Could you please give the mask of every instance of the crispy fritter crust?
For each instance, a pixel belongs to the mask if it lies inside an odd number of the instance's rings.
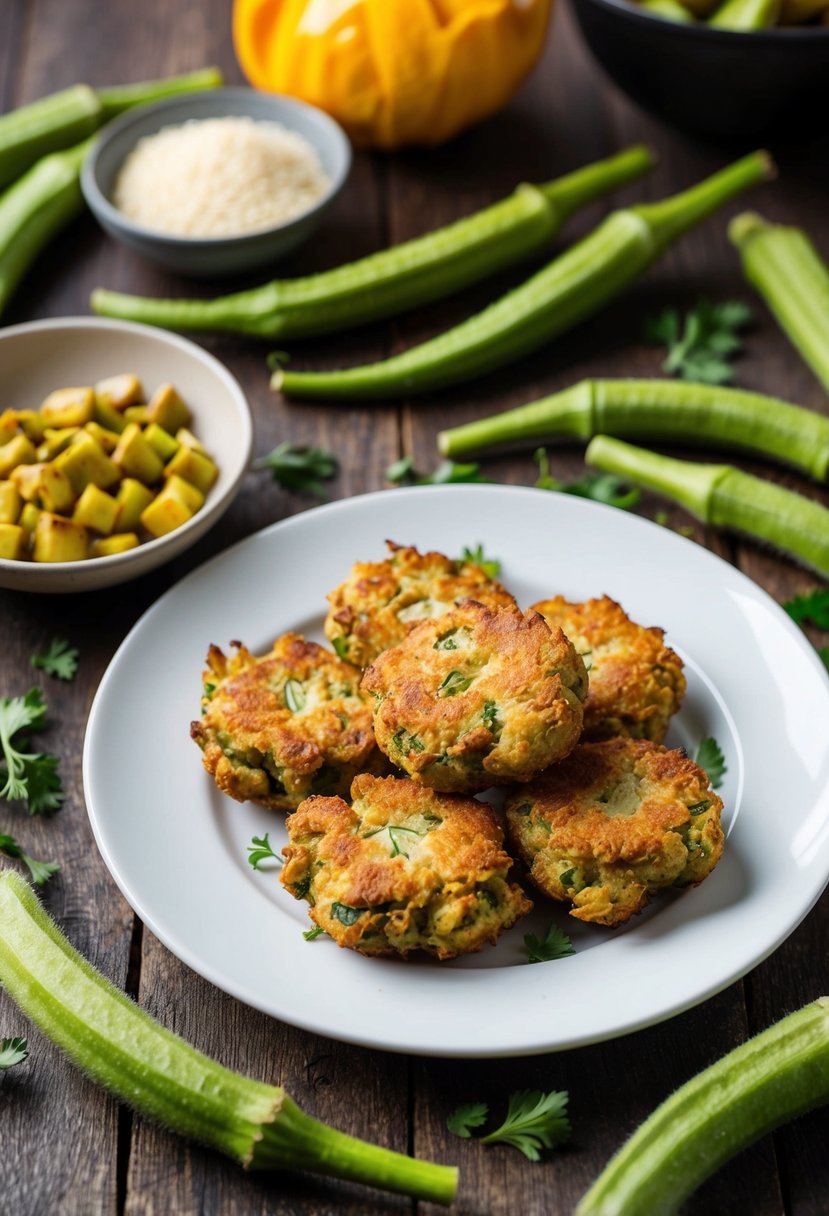
[[[295,897],[308,899],[311,919],[341,945],[368,955],[403,955],[419,949],[444,960],[482,949],[533,907],[519,887],[507,881],[512,860],[503,848],[503,833],[491,808],[477,800],[437,794],[411,780],[360,775],[353,780],[351,808],[339,797],[311,797],[286,822],[289,838],[280,880]]]
[[[585,660],[589,674],[590,687],[584,709],[584,740],[601,740],[624,735],[662,743],[671,717],[679,709],[686,687],[682,661],[664,642],[664,630],[655,627],[647,628],[632,622],[620,605],[606,596],[574,604],[560,596],[533,605],[551,627],[559,626]]]
[[[442,791],[473,792],[498,784],[530,780],[534,774],[571,752],[582,729],[582,702],[587,692],[587,677],[583,662],[560,629],[551,631],[541,616],[533,612],[523,615],[517,607],[490,608],[468,599],[436,619],[419,622],[399,645],[383,652],[364,673],[361,687],[375,696],[374,724],[378,745],[392,761],[420,782]]]
[[[665,887],[698,884],[710,873],[721,856],[724,840],[719,818],[723,805],[702,770],[680,750],[670,750],[645,740],[620,739],[579,745],[568,759],[509,796],[506,806],[509,839],[529,869],[533,883],[553,899],[572,903],[571,916],[611,927],[622,923],[641,910],[651,892]]]
[[[277,638],[270,654],[256,658],[241,643],[233,642],[236,652],[228,657],[215,645],[208,651],[201,720],[191,723],[191,736],[203,751],[203,764],[221,790],[238,801],[250,800],[274,809],[294,810],[309,793],[346,794],[357,771],[382,771],[387,767],[375,744],[369,701],[359,691],[359,672],[324,648],[292,632]]]
[[[348,578],[327,596],[331,605],[324,627],[326,635],[340,656],[360,667],[365,667],[382,651],[398,644],[417,621],[441,615],[462,599],[471,598],[491,606],[515,606],[515,599],[501,584],[489,577],[481,567],[469,561],[453,560],[437,552],[420,553],[416,548],[386,541],[392,555],[384,561],[355,563]]]

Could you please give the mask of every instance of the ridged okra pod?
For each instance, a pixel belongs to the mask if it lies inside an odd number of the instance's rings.
[[[500,447],[536,446],[565,438],[587,440],[598,433],[626,439],[680,441],[751,452],[799,469],[821,482],[829,479],[829,417],[762,394],[731,388],[664,379],[595,379],[584,381],[546,397],[508,411],[441,432],[437,438],[440,454],[452,458],[478,455]]]
[[[139,1111],[179,1133],[196,1139],[251,1169],[306,1169],[445,1204],[453,1202],[457,1185],[457,1169],[419,1161],[347,1136],[304,1114],[281,1088],[250,1080],[216,1064],[160,1025],[101,975],[77,953],[40,904],[33,891],[17,873],[8,869],[0,873],[0,981],[27,1016],[85,1072]]]
[[[536,350],[552,338],[592,315],[628,286],[678,238],[740,192],[772,175],[773,165],[767,153],[757,151],[677,196],[613,213],[598,228],[513,291],[453,329],[384,362],[340,371],[291,373],[280,368],[274,374],[271,386],[296,399],[353,399],[388,398],[426,391],[474,378]]]
[[[675,1216],[684,1200],[732,1156],[783,1123],[829,1101],[829,998],[822,997],[779,1021],[698,1074],[662,1103],[625,1143],[577,1206],[575,1216]]]
[[[734,218],[729,227],[729,237],[739,251],[745,276],[761,295],[784,331],[823,385],[829,392],[829,269],[807,234],[798,228],[771,224],[755,213],[744,213]]]
[[[600,434],[588,445],[585,457],[588,464],[603,471],[613,473],[677,502],[702,522],[736,531],[769,544],[829,579],[829,510],[804,496],[726,465],[696,464],[659,455]]]
[[[185,330],[226,331],[267,338],[300,337],[336,331],[393,315],[452,294],[546,248],[569,216],[586,203],[643,174],[654,164],[650,150],[639,145],[541,186],[522,185],[508,198],[437,231],[321,273],[290,280],[276,280],[256,288],[209,300],[167,300],[130,296],[98,288],[91,297],[93,310],[103,315]]]

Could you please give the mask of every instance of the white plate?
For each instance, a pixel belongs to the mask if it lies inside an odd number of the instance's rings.
[[[512,487],[452,486],[387,491],[324,506],[270,527],[214,559],[176,585],[140,619],[113,659],[94,701],[85,742],[84,781],[92,827],[105,861],[128,901],[153,932],[186,964],[240,1000],[295,1025],[344,1041],[430,1055],[471,1056],[527,1054],[588,1044],[653,1024],[702,1001],[748,971],[781,943],[813,905],[829,877],[829,679],[804,635],[761,589],[710,552],[651,522],[575,497]],[[661,624],[686,663],[690,691],[667,741],[692,747],[707,734],[718,738],[729,766],[722,790],[729,836],[723,861],[702,887],[656,899],[649,912],[615,933],[578,924],[547,904],[483,952],[453,964],[366,959],[323,938],[305,942],[306,907],[286,894],[273,873],[252,872],[245,857],[250,836],[267,831],[278,849],[285,838],[280,816],[221,796],[205,773],[187,727],[198,712],[201,670],[208,645],[240,638],[256,652],[267,649],[275,635],[291,628],[320,638],[326,592],[346,575],[353,560],[381,558],[386,537],[453,554],[479,542],[502,561],[502,578],[524,606],[556,592],[575,600],[608,592],[643,624]],[[527,966],[521,949],[524,932],[545,927],[553,918],[572,932],[578,953],[564,960]]]

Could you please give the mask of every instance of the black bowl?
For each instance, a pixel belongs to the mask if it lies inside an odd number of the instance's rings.
[[[573,0],[576,17],[591,51],[613,80],[635,101],[665,121],[690,132],[723,141],[778,138],[799,139],[825,124],[829,108],[829,27],[788,28],[746,33],[711,28],[703,24],[685,25],[658,18],[638,8],[634,0]]]

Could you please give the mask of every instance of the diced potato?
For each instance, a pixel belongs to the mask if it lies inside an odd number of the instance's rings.
[[[33,557],[36,562],[68,562],[82,560],[87,557],[88,539],[86,528],[74,521],[55,514],[44,511],[39,514],[35,531]]]
[[[119,487],[116,498],[122,508],[118,526],[126,532],[131,532],[139,525],[141,514],[144,510],[154,499],[154,493],[140,482],[132,478],[124,478]]]
[[[111,454],[117,445],[119,438],[119,433],[108,429],[93,420],[85,424],[84,430],[92,436],[106,453]]]
[[[192,517],[193,513],[180,499],[171,494],[167,494],[163,490],[142,513],[140,518],[142,526],[154,537],[159,537],[168,533],[179,527]]]
[[[9,477],[12,472],[19,464],[34,464],[37,460],[37,452],[30,439],[22,433],[16,436],[0,448],[0,478],[4,479]]]
[[[10,523],[0,523],[0,559],[17,560],[25,556],[27,545],[27,538],[25,530],[21,527]]]
[[[121,507],[116,499],[91,483],[85,489],[76,503],[72,518],[75,522],[104,535],[109,535],[113,530],[121,513]]]
[[[17,487],[13,481],[8,480],[0,482],[0,524],[17,524],[22,505],[22,498]]]
[[[172,385],[164,384],[157,389],[148,403],[147,410],[148,422],[154,422],[172,434],[189,424],[191,417],[190,411]]]
[[[28,503],[24,505],[19,518],[17,522],[29,536],[34,533],[41,510],[35,503]]]
[[[43,438],[45,428],[46,424],[42,416],[39,412],[32,410],[16,410],[18,423],[25,434],[35,443],[39,443]]]
[[[119,468],[88,433],[83,432],[70,446],[57,457],[54,463],[68,478],[76,494],[81,494],[89,483],[105,489],[119,481],[120,477]]]
[[[146,484],[153,484],[161,478],[164,471],[164,466],[161,459],[146,440],[137,424],[130,423],[124,431],[112,456],[112,460],[122,471],[124,475],[132,477]]]
[[[10,480],[16,487],[22,500],[27,502],[38,501],[40,478],[45,465],[41,463],[20,465],[13,469],[10,475]]]
[[[181,444],[156,423],[150,423],[143,432],[144,437],[165,464],[176,452]]]
[[[40,413],[45,426],[55,427],[82,426],[93,418],[94,394],[92,389],[88,387],[59,389],[50,394],[41,405]]]
[[[16,410],[6,409],[0,415],[0,446],[5,445],[19,433],[19,424]]]
[[[210,490],[218,475],[218,468],[208,456],[182,446],[167,464],[164,470],[165,477],[177,475],[194,485],[205,494]]]
[[[196,487],[176,475],[172,475],[167,481],[159,496],[171,495],[179,499],[194,513],[204,505],[205,495]]]
[[[44,437],[37,450],[38,460],[52,460],[64,450],[81,431],[79,427],[60,428],[62,429],[45,428]]]
[[[133,532],[119,533],[110,536],[97,539],[92,542],[90,551],[92,557],[99,557],[106,556],[127,551],[139,545],[139,537]]]
[[[40,465],[42,471],[39,481],[39,497],[41,505],[49,512],[67,512],[71,509],[76,497],[72,484],[65,472],[52,463]]]
[[[101,398],[96,394],[93,412],[93,421],[113,432],[121,433],[127,424],[123,414],[105,399]]]
[[[143,396],[143,390],[140,382],[134,374],[128,373],[122,373],[101,380],[95,386],[95,396],[96,402],[103,406],[108,406],[119,411],[140,401]]]
[[[123,412],[123,417],[126,423],[134,423],[143,426],[149,421],[147,409],[146,405],[135,405],[128,407]]]
[[[186,447],[206,455],[207,453],[204,447],[190,430],[185,427],[177,429],[175,436],[179,443]]]

